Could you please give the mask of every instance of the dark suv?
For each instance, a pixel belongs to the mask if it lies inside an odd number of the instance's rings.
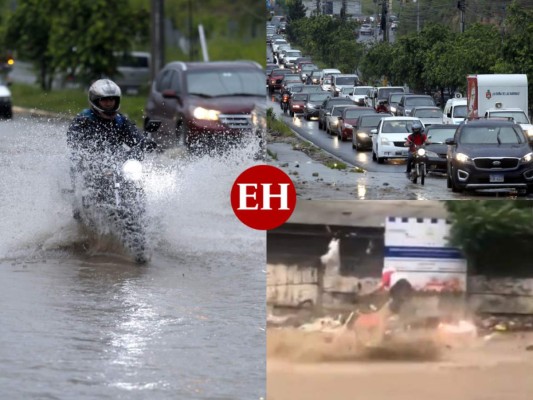
[[[444,142],[448,145],[447,162],[447,175],[448,187],[457,192],[467,189],[473,190],[480,189],[498,189],[502,188],[515,189],[524,192],[531,192],[533,188],[533,154],[528,137],[517,123],[509,121],[487,119],[468,121],[458,126],[453,138],[449,138]]]
[[[257,102],[265,102],[264,72],[260,65],[250,61],[226,61],[224,62],[171,62],[160,71],[152,85],[145,109],[145,124],[152,119],[161,120],[162,124],[154,139],[165,147],[178,143],[190,150],[200,144],[207,146],[229,143],[251,132],[251,113]]]

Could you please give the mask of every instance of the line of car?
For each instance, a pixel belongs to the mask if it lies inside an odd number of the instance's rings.
[[[270,95],[279,90],[281,94],[280,103],[285,96],[287,105],[281,107],[292,116],[302,116],[305,120],[318,119],[318,128],[343,141],[350,141],[356,151],[370,150],[374,161],[381,164],[390,159],[407,158],[408,151],[404,144],[414,121],[421,122],[429,139],[425,147],[428,158],[428,172],[447,174],[447,186],[455,192],[483,189],[515,189],[522,193],[533,193],[533,163],[532,140],[515,121],[495,119],[466,120],[467,102],[465,98],[448,98],[443,112],[431,95],[409,93],[408,88],[389,86],[380,87],[360,86],[358,76],[348,74],[352,82],[344,81],[345,85],[334,84],[342,76],[341,71],[325,72],[317,67],[310,58],[305,58],[292,65],[271,63],[267,71],[267,84]],[[300,76],[300,82],[293,76],[293,81],[284,77],[291,76],[294,68],[298,70],[303,62],[315,68],[308,74],[308,79]],[[279,55],[272,44],[274,55]],[[274,44],[279,38],[272,37]]]

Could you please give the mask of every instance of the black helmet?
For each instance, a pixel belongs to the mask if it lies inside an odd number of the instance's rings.
[[[411,127],[411,129],[413,133],[417,133],[419,134],[423,132],[423,127],[420,121],[414,121]]]
[[[94,82],[89,89],[89,93],[88,95],[90,104],[93,109],[98,112],[104,114],[108,116],[115,116],[120,107],[121,91],[118,85],[112,81],[108,79],[101,79]],[[99,100],[103,98],[115,98],[115,107],[111,110],[105,110],[100,107]]]

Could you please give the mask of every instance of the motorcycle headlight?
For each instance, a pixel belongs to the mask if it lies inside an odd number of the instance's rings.
[[[141,163],[137,160],[127,160],[122,166],[122,173],[125,178],[131,180],[139,180],[142,178],[143,168]]]
[[[391,112],[395,113],[396,111],[396,107],[391,106],[390,108]]]
[[[359,132],[358,131],[357,136],[361,138],[365,138],[369,137],[368,133],[364,132]]]
[[[466,163],[470,161],[470,157],[462,153],[458,153],[455,155],[455,159],[459,162],[464,163]]]
[[[530,152],[521,158],[521,162],[524,163],[529,163],[533,161],[533,153]]]
[[[195,119],[204,120],[216,121],[217,120],[220,113],[220,111],[216,110],[206,109],[202,107],[196,107],[193,111],[193,115]]]
[[[345,123],[344,126],[346,129],[353,129],[353,126],[350,124],[349,123]]]
[[[425,156],[426,154],[426,150],[421,148],[422,149],[418,149],[417,151],[417,155],[420,156]]]

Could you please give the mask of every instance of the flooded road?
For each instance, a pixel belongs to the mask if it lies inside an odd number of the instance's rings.
[[[0,398],[63,399],[256,399],[265,395],[265,234],[245,227],[234,216],[229,203],[229,192],[234,179],[248,166],[254,165],[250,156],[254,149],[220,159],[207,159],[184,162],[179,154],[161,154],[145,161],[148,171],[145,181],[148,199],[150,263],[140,267],[134,264],[112,239],[95,237],[78,225],[72,217],[70,198],[64,193],[69,184],[64,122],[16,119],[0,123],[0,283]]]

